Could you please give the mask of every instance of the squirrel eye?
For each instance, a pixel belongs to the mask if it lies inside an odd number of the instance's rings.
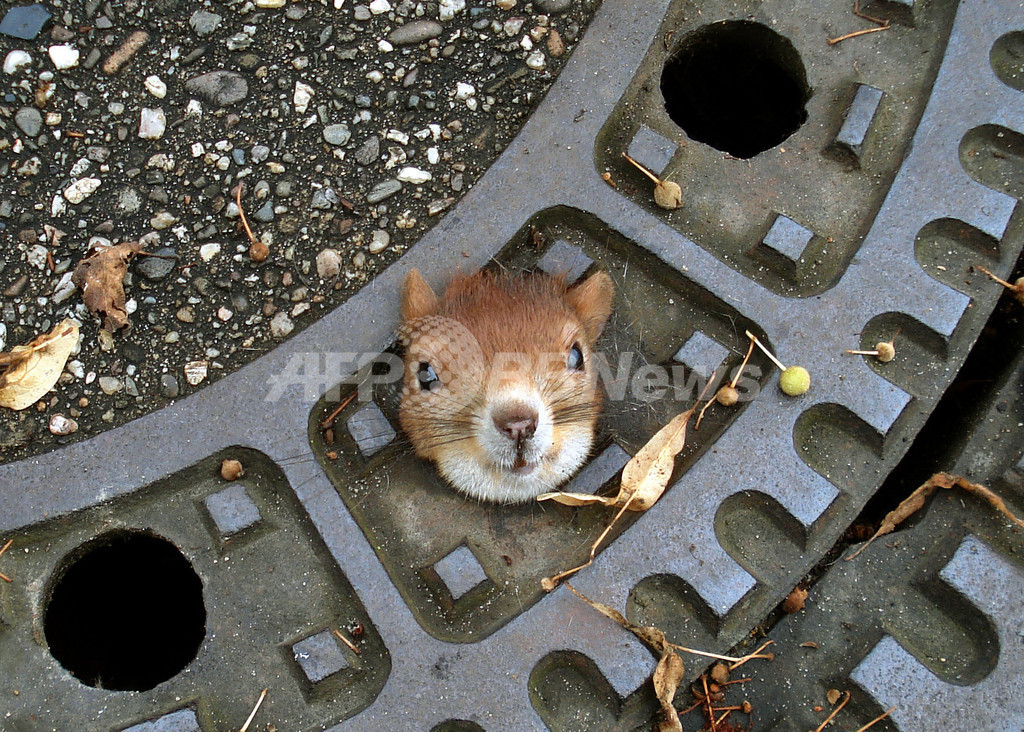
[[[416,374],[421,390],[429,391],[440,387],[440,381],[433,367],[428,362],[420,362]]]
[[[567,360],[567,365],[569,369],[579,371],[584,370],[584,358],[582,350],[578,342],[574,342],[570,348]]]

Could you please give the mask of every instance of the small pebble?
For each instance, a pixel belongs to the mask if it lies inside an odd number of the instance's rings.
[[[98,383],[103,392],[108,395],[112,395],[120,392],[123,388],[123,384],[121,380],[116,377],[110,376],[99,376]]]
[[[59,436],[65,436],[73,433],[78,430],[78,425],[76,421],[61,414],[53,414],[49,421],[49,431],[53,434]]]
[[[351,138],[351,132],[346,124],[333,124],[324,128],[323,133],[324,140],[329,144],[339,146],[345,145]]]
[[[223,16],[203,10],[196,10],[189,19],[189,23],[195,32],[201,36],[207,35],[213,32],[220,24]]]
[[[360,164],[365,166],[371,164],[377,160],[380,154],[380,140],[376,135],[372,135],[363,142],[363,143],[355,153],[356,161]]]
[[[71,45],[52,45],[48,50],[48,54],[56,69],[62,70],[74,67],[78,65],[80,52]]]
[[[41,112],[37,109],[33,107],[22,107],[15,115],[15,122],[19,129],[28,137],[36,137],[41,132],[43,124],[43,118]]]
[[[225,107],[243,100],[248,96],[248,84],[245,78],[236,72],[224,70],[217,70],[190,79],[185,83],[185,87],[188,92],[199,95],[217,107]]]
[[[369,204],[375,204],[380,202],[397,193],[402,190],[402,185],[399,180],[389,179],[378,184],[366,195],[366,202]]]
[[[406,167],[399,171],[396,177],[400,181],[415,184],[421,184],[431,180],[433,176],[430,172],[413,167]]]
[[[146,78],[144,82],[145,87],[150,94],[157,98],[164,98],[167,93],[167,86],[160,78],[154,75],[151,75]]]
[[[325,248],[316,255],[316,262],[317,274],[322,279],[332,279],[337,277],[341,271],[342,263],[342,258],[340,254],[337,250],[329,248]]]
[[[158,139],[162,137],[166,129],[167,122],[163,110],[160,108],[153,109],[149,108],[142,108],[140,115],[140,122],[138,132],[138,136],[143,139]]]
[[[221,249],[221,244],[217,243],[208,243],[201,246],[199,250],[200,257],[204,262],[208,262],[220,253]]]
[[[420,43],[441,36],[444,27],[439,23],[429,20],[417,20],[397,27],[388,36],[388,40],[395,45],[410,45]]]
[[[371,254],[377,254],[387,248],[390,242],[390,236],[387,231],[379,229],[374,231],[368,249]]]
[[[279,339],[286,337],[294,330],[294,324],[287,314],[282,311],[274,315],[270,322],[270,332],[273,337]]]
[[[440,0],[439,7],[439,20],[446,21],[453,19],[455,15],[464,10],[466,5],[465,0]]]
[[[172,374],[163,374],[161,377],[161,393],[164,398],[176,398],[180,392],[177,380]]]
[[[63,191],[64,198],[70,203],[75,204],[79,204],[97,190],[101,183],[100,179],[96,178],[83,178],[73,183]]]
[[[21,68],[31,65],[32,59],[30,54],[20,49],[16,49],[9,52],[5,58],[3,65],[3,71],[7,74],[14,74]]]
[[[184,372],[187,383],[192,386],[197,386],[207,378],[209,362],[205,361],[191,361],[184,364]]]
[[[296,112],[301,113],[306,112],[314,94],[313,88],[302,82],[296,80],[293,95],[293,102]]]

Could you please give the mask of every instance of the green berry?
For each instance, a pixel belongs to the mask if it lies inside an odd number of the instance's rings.
[[[783,371],[780,376],[779,383],[780,387],[784,393],[790,396],[799,396],[807,392],[810,387],[810,374],[806,369],[800,366],[790,366]]]

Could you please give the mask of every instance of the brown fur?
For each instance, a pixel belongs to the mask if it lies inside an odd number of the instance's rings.
[[[613,288],[610,277],[603,271],[570,289],[563,278],[536,275],[512,277],[483,272],[454,278],[440,299],[415,269],[407,277],[403,290],[402,312],[409,339],[400,421],[420,456],[438,461],[442,471],[452,479],[443,466],[460,460],[486,462],[488,453],[476,437],[488,415],[500,405],[489,400],[501,397],[500,385],[507,383],[538,394],[552,420],[552,455],[560,451],[563,437],[572,434],[578,442],[581,428],[591,439],[599,407],[599,394],[591,361],[594,343],[611,311]],[[416,374],[420,363],[430,363],[444,388],[436,393],[422,390]],[[581,347],[586,367],[582,372],[567,368],[567,355],[575,343]],[[509,354],[521,355],[529,372],[508,374],[498,363],[506,363]],[[480,490],[455,485],[471,494],[491,499],[487,486]],[[525,500],[521,498],[491,498],[495,500]],[[502,482],[500,469],[495,480]]]

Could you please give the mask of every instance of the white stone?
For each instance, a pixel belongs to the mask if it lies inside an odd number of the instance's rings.
[[[296,81],[293,96],[293,102],[295,109],[298,113],[305,113],[307,110],[314,94],[314,90],[308,85],[300,81]]]
[[[72,46],[65,44],[51,46],[48,50],[48,54],[55,67],[59,70],[70,68],[77,66],[80,54],[79,50]]]
[[[174,215],[166,211],[161,211],[153,216],[150,221],[150,226],[156,230],[162,230],[173,226],[178,220]]]
[[[3,64],[3,71],[7,74],[15,74],[20,68],[31,65],[32,61],[31,55],[21,49],[11,50],[6,57]]]
[[[378,43],[378,50],[383,53],[389,53],[394,50],[394,46],[386,40],[382,39]]]
[[[166,153],[157,153],[150,157],[146,164],[146,168],[155,168],[169,172],[173,170],[175,164],[173,155]]]
[[[166,118],[162,108],[141,108],[138,136],[144,139],[158,139],[162,137],[166,129]]]
[[[76,421],[61,414],[55,414],[50,418],[49,425],[49,431],[53,434],[59,436],[64,436],[77,431],[78,425]]]
[[[221,244],[217,243],[209,243],[201,246],[199,250],[200,256],[204,262],[208,262],[220,253],[221,249]]]
[[[409,142],[409,136],[400,130],[392,129],[386,133],[386,139],[392,140],[398,142],[403,145],[407,145]]]
[[[379,15],[391,11],[392,7],[388,0],[372,0],[369,5],[370,12],[375,15]]]
[[[157,98],[163,99],[167,93],[167,85],[158,76],[152,75],[146,78],[144,82],[145,87],[150,94]]]
[[[283,338],[290,334],[294,329],[294,324],[286,312],[282,311],[275,314],[271,320],[269,325],[272,336],[276,338]]]
[[[47,265],[47,256],[48,250],[42,245],[36,244],[29,248],[27,252],[27,263],[41,271],[46,269]]]
[[[434,147],[428,148],[426,153],[428,162],[433,165],[438,163],[440,158],[438,148]]]
[[[101,183],[100,179],[94,178],[83,178],[69,185],[63,192],[65,199],[72,204],[77,204],[82,202],[94,192],[99,187]]]
[[[206,361],[192,361],[185,363],[184,368],[185,377],[188,384],[195,386],[204,381],[207,375],[209,363]]]
[[[538,49],[529,55],[526,60],[526,65],[531,68],[537,70],[543,70],[546,66],[546,57],[542,50]]]
[[[439,20],[444,21],[453,19],[455,15],[464,10],[466,6],[465,0],[441,0],[439,7]]]
[[[55,195],[51,204],[51,216],[56,217],[62,216],[67,210],[65,199],[60,195]]]
[[[371,241],[368,247],[369,252],[372,254],[376,254],[386,249],[390,242],[390,236],[387,231],[380,229],[373,232]]]
[[[405,167],[399,171],[396,177],[399,181],[417,184],[422,184],[432,179],[431,173],[414,167]]]
[[[286,0],[255,0],[255,6],[263,8],[278,8],[282,7],[286,4]]]
[[[457,83],[455,98],[457,100],[465,100],[474,95],[476,90],[474,86],[470,84],[462,82]]]
[[[326,248],[317,254],[316,259],[316,265],[318,276],[322,279],[332,279],[338,276],[341,270],[342,260],[340,253],[332,248]]]
[[[190,149],[193,157],[199,157],[205,155],[205,149],[202,143],[197,142],[192,144]]]

